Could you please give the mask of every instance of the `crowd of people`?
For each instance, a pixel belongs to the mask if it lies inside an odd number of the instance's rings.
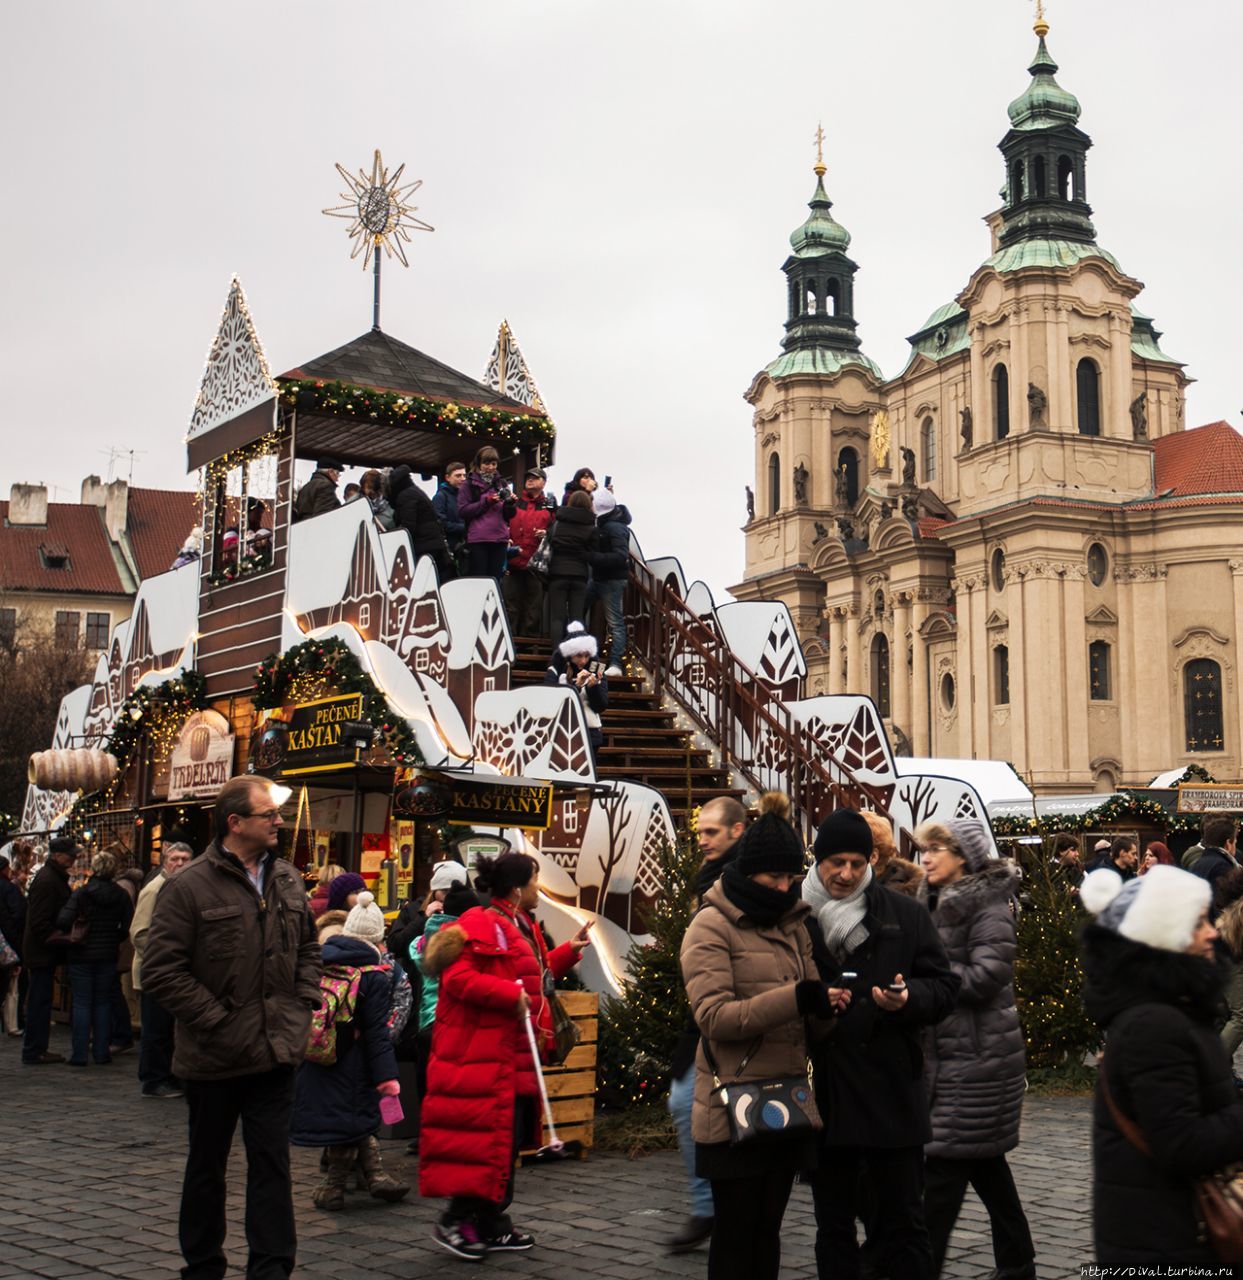
[[[480,449],[470,463],[449,461],[434,496],[427,495],[404,465],[382,471],[370,468],[336,495],[344,469],[338,459],[321,458],[314,473],[299,490],[293,505],[294,520],[310,519],[353,501],[367,502],[381,530],[406,529],[416,556],[431,556],[443,582],[459,576],[491,577],[499,584],[513,633],[524,636],[547,636],[556,649],[573,623],[585,624],[598,602],[609,638],[606,666],[616,676],[629,639],[622,599],[629,571],[631,514],[613,494],[610,476],[601,487],[591,468],[579,468],[565,486],[560,502],[547,488],[547,472],[538,466],[528,469],[518,491],[500,474],[500,455],[490,446]]]
[[[437,864],[424,902],[408,902],[389,925],[361,875],[327,863],[312,890],[278,851],[281,811],[268,781],[250,775],[227,782],[215,802],[215,837],[202,853],[171,843],[145,885],[107,850],[93,855],[87,880],[70,888],[79,846],[60,837],[24,893],[0,857],[0,938],[26,975],[23,1061],[37,1066],[66,1060],[48,1050],[53,970],[65,962],[73,995],[69,1065],[105,1064],[134,1037],[118,976],[124,970],[141,1002],[140,1086],[145,1097],[187,1099],[189,1132],[179,1231],[187,1278],[224,1275],[226,1162],[239,1123],[246,1148],[248,1275],[288,1276],[296,1250],[289,1144],[318,1149],[322,1177],[311,1198],[325,1212],[344,1208],[352,1185],[383,1203],[404,1199],[412,1186],[384,1168],[377,1133],[402,1117],[401,1059],[414,1063],[419,1195],[442,1202],[432,1238],[466,1263],[536,1245],[513,1215],[517,1153],[543,1142],[540,1070],[559,1058],[557,987],[590,944],[588,927],[554,948],[538,922],[539,862],[520,852],[480,858],[472,876],[456,861]],[[1031,1230],[1006,1157],[1018,1144],[1027,1064],[1013,988],[1020,875],[976,819],[923,824],[912,835],[919,863],[899,857],[887,820],[842,807],[821,823],[809,852],[782,794],[767,794],[754,821],[732,796],[709,801],[698,813],[697,907],[680,950],[690,1014],[673,1060],[669,1104],[686,1167],[690,1216],[667,1245],[675,1253],[707,1244],[709,1279],[778,1277],[785,1211],[796,1177],[809,1184],[816,1222],[815,1263],[820,1277],[938,1277],[968,1186],[988,1211],[996,1278],[1026,1280],[1038,1270]],[[1243,1102],[1230,1058],[1243,1039],[1243,868],[1236,863],[1234,819],[1210,816],[1184,870],[1161,844],[1121,837],[1097,847],[1083,873],[1076,840],[1054,840],[1053,863],[1083,908],[1084,1007],[1105,1032],[1093,1118],[1093,1232],[1099,1265],[1207,1267],[1218,1261],[1198,1208],[1198,1185],[1243,1157]],[[5,983],[5,1029],[15,1031],[11,983]]]

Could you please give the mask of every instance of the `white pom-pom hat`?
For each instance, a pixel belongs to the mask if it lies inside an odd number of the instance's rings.
[[[364,890],[358,894],[357,904],[349,911],[343,930],[345,936],[356,937],[368,942],[378,945],[384,941],[385,923],[383,912],[375,904],[374,894]]]
[[[1212,890],[1207,880],[1173,866],[1157,865],[1141,876],[1124,883],[1117,871],[1105,869],[1089,873],[1082,882],[1080,899],[1084,907],[1096,917],[1097,923],[1133,941],[1171,952],[1185,952],[1190,945],[1197,926],[1210,903]]]
[[[587,633],[582,623],[577,621],[571,621],[566,628],[564,641],[559,645],[559,651],[567,659],[575,655],[584,654],[591,658],[595,658],[597,654],[597,642],[591,634]]]

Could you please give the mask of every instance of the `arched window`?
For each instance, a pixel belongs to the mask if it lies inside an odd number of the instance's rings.
[[[1111,686],[1111,647],[1106,641],[1099,640],[1089,643],[1089,667],[1090,699],[1094,701],[1108,701],[1112,699]]]
[[[1034,163],[1034,188],[1036,198],[1040,199],[1045,197],[1047,193],[1046,168],[1046,159],[1042,156],[1036,156]]]
[[[930,482],[936,478],[936,438],[935,423],[932,417],[928,416],[923,420],[921,431],[922,470],[925,481]]]
[[[1008,370],[1004,364],[998,364],[992,374],[994,409],[995,434],[997,441],[1008,437],[1010,427]]]
[[[994,648],[993,655],[994,705],[1008,705],[1010,700],[1009,677],[1009,658],[1007,645],[999,645]]]
[[[1025,189],[1023,165],[1021,160],[1015,160],[1012,166],[1010,190],[1011,204],[1016,204],[1025,198]]]
[[[847,503],[853,508],[858,499],[859,489],[859,462],[858,455],[854,449],[848,446],[840,450],[837,461],[838,472],[845,471],[845,479]]]
[[[1057,180],[1059,196],[1062,200],[1069,201],[1074,198],[1074,178],[1073,163],[1070,157],[1064,155],[1058,158],[1057,169]]]
[[[890,686],[889,647],[887,637],[879,632],[873,639],[871,647],[871,671],[872,697],[882,718],[887,718],[891,715],[890,702]]]
[[[1090,436],[1100,436],[1100,411],[1099,368],[1092,359],[1084,358],[1078,362],[1076,376],[1078,423],[1079,433]]]
[[[1195,752],[1224,751],[1224,734],[1221,666],[1213,659],[1196,659],[1187,663],[1183,671],[1184,710],[1186,749]]]
[[[769,514],[775,514],[779,511],[781,498],[780,489],[780,464],[779,455],[775,452],[770,455],[768,466],[768,480]]]
[[[814,282],[807,284],[806,291],[806,313],[810,315],[817,315],[816,288]]]
[[[837,280],[830,280],[826,286],[824,311],[826,315],[835,316],[841,311],[840,303],[839,284]]]

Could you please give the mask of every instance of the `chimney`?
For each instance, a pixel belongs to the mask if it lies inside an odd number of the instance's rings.
[[[34,526],[46,526],[48,511],[48,493],[45,485],[14,484],[11,488],[8,518],[9,525]]]
[[[105,525],[110,538],[113,542],[120,542],[126,533],[127,523],[128,485],[126,481],[118,479],[105,486],[104,519]]]
[[[106,503],[106,488],[101,481],[100,477],[96,475],[90,475],[84,479],[81,489],[81,505],[93,505],[103,508]]]

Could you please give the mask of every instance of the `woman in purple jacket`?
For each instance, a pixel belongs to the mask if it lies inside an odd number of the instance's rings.
[[[499,457],[494,447],[486,446],[477,453],[458,494],[458,514],[465,524],[470,576],[493,577],[499,582],[505,573],[509,540],[509,521],[516,509],[515,499],[509,487],[498,473]]]

